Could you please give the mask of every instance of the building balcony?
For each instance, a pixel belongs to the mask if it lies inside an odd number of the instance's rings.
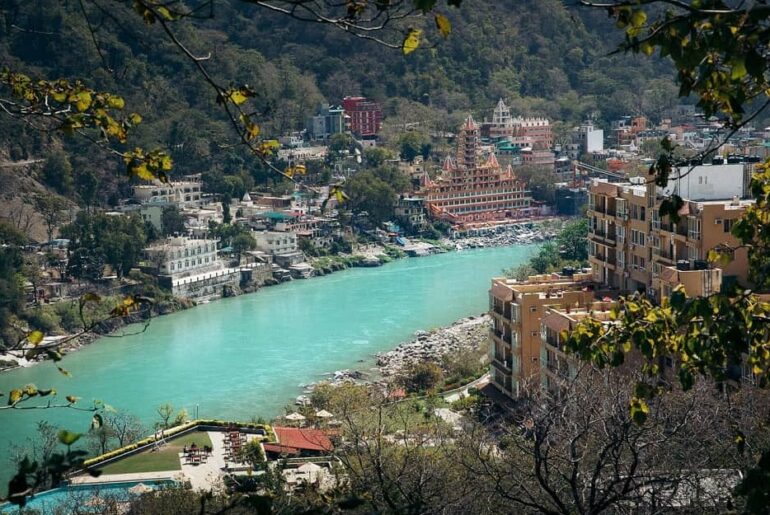
[[[512,360],[500,360],[496,355],[491,363],[494,368],[506,376],[511,376],[512,372],[513,372],[512,367]]]
[[[589,235],[592,239],[601,243],[609,243],[614,244],[616,241],[616,234],[614,230],[606,231],[598,229],[590,229]]]
[[[490,329],[489,335],[493,340],[498,342],[506,346],[511,346],[513,341],[510,334],[506,334],[501,331],[497,331],[493,329]]]
[[[500,306],[496,304],[492,307],[492,313],[500,316],[506,319],[510,319],[511,314],[511,310],[510,305],[504,306]]]
[[[616,216],[616,210],[614,206],[608,206],[603,202],[589,207],[589,209],[598,215],[614,217]]]
[[[614,258],[605,254],[598,254],[589,256],[589,261],[602,265],[614,270],[616,263]]]
[[[668,262],[674,265],[675,259],[673,253],[666,250],[657,248],[652,248],[652,254],[653,258],[661,262]]]

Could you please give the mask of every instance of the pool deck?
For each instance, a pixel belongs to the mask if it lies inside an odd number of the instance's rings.
[[[224,487],[223,479],[225,474],[224,470],[227,465],[230,469],[249,468],[244,464],[225,461],[225,433],[220,431],[209,431],[207,433],[212,443],[212,452],[205,462],[194,464],[185,463],[181,452],[179,455],[181,470],[160,471],[140,473],[116,474],[103,474],[99,477],[95,477],[85,474],[71,478],[71,483],[75,485],[80,484],[89,484],[123,482],[131,482],[157,480],[172,480],[184,482],[189,481],[194,490],[204,491],[217,490]],[[247,435],[247,440],[254,439],[255,435]]]

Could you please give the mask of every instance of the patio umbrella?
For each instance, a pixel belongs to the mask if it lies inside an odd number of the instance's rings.
[[[285,415],[285,419],[293,421],[302,421],[306,419],[306,417],[305,417],[299,413],[295,412]]]
[[[140,482],[134,486],[128,489],[128,491],[132,494],[140,495],[146,493],[153,491],[153,489],[145,484]]]
[[[316,411],[315,416],[321,418],[331,418],[335,415],[325,410],[321,410],[317,412]]]

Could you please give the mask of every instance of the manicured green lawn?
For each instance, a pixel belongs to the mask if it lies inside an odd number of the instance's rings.
[[[148,450],[143,452],[109,464],[100,470],[105,474],[118,474],[181,470],[179,455],[184,446],[190,446],[193,442],[200,448],[213,445],[207,433],[196,431],[166,442],[158,451]]]

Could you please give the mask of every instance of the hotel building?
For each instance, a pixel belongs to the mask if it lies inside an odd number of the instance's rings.
[[[716,272],[706,260],[708,252],[722,245],[738,248],[739,242],[731,233],[731,227],[753,201],[745,200],[752,165],[748,163],[739,164],[701,165],[675,172],[665,188],[658,187],[642,178],[633,178],[627,183],[612,183],[595,179],[589,190],[588,208],[589,228],[589,257],[595,282],[624,291],[642,291],[658,300],[667,294],[678,281],[683,282],[689,295],[707,294],[719,290],[723,284],[748,284],[748,261],[746,248],[736,250],[731,261]],[[659,210],[663,199],[673,194],[679,195],[684,201],[676,223],[660,216]]]
[[[541,319],[546,308],[558,307],[566,309],[578,309],[593,302],[594,294],[591,273],[575,273],[570,275],[564,274],[549,274],[531,277],[525,281],[500,278],[493,279],[489,293],[490,309],[493,325],[490,331],[490,352],[492,384],[509,397],[517,397],[525,382],[539,382],[541,361]]]

